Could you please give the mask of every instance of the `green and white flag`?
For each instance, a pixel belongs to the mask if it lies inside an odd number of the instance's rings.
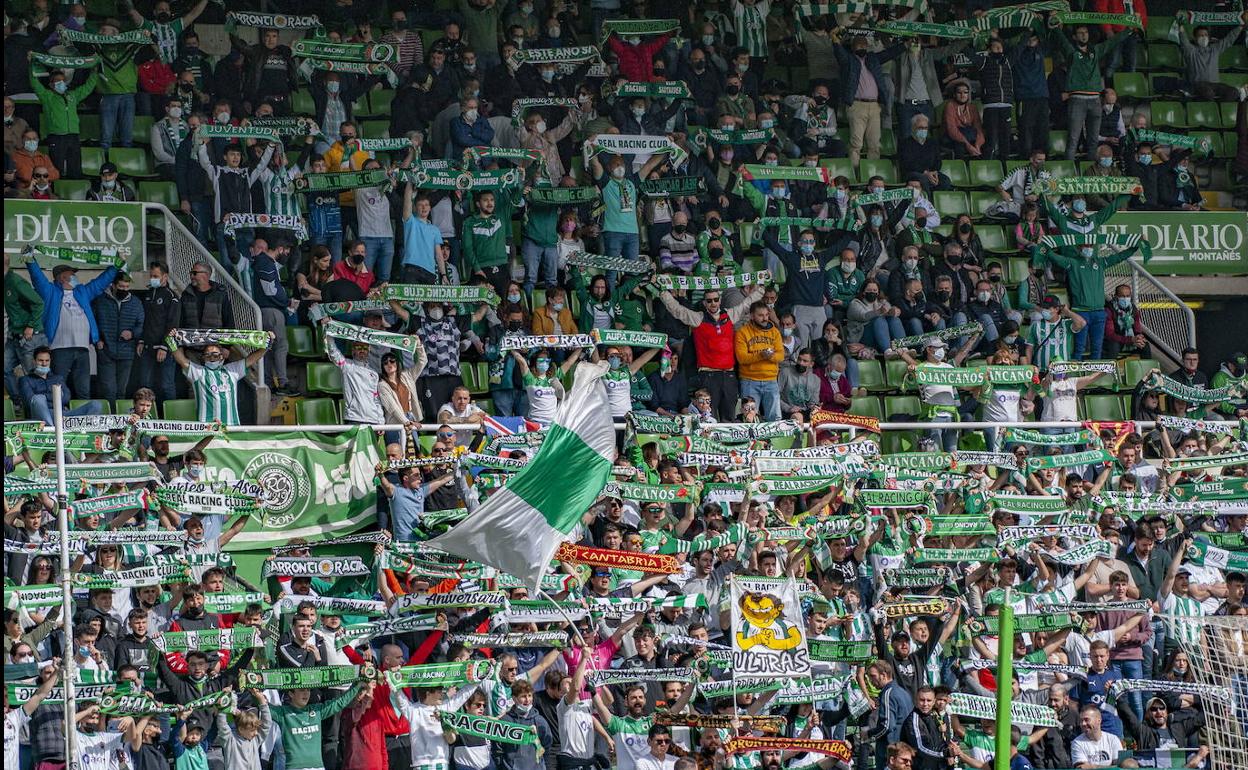
[[[246,670],[239,672],[239,686],[245,688],[288,690],[286,689],[310,689],[354,684],[359,681],[376,678],[376,671],[371,663],[363,666],[349,665],[335,665],[288,669]]]
[[[400,350],[413,354],[422,345],[418,336],[384,331],[338,321],[331,320],[324,328],[325,336],[337,339],[341,339]]]
[[[350,61],[380,63],[397,62],[398,50],[394,45],[386,43],[336,43],[326,39],[307,38],[293,41],[292,52],[295,57],[332,60],[337,61]]]
[[[271,547],[279,534],[283,542],[298,536],[314,542],[354,532],[376,521],[377,490],[374,483],[375,467],[382,457],[375,434],[368,426],[358,426],[342,433],[326,434],[294,430],[288,433],[274,434],[234,430],[219,437],[206,448],[209,480],[243,491],[250,491],[251,481],[257,482],[264,502],[262,515],[250,517],[243,531],[230,544],[231,548]]]
[[[554,423],[547,430],[547,437],[526,467],[515,474],[507,484],[465,520],[444,534],[429,541],[429,545],[467,559],[477,560],[523,580],[535,592],[558,546],[567,539],[608,482],[615,453],[615,434],[605,388],[600,381],[607,368],[604,364],[581,363],[576,367],[574,384],[558,409]]]
[[[668,154],[671,158],[673,165],[679,166],[688,154],[669,138],[662,135],[643,135],[599,134],[591,141],[587,140],[585,146],[594,151],[603,151],[615,154],[626,154],[644,157],[648,157],[654,154]]]
[[[1248,571],[1248,553],[1231,551],[1212,545],[1201,539],[1195,539],[1188,547],[1186,553],[1187,560],[1198,566],[1211,566],[1226,571],[1236,571],[1243,572]]]
[[[473,660],[469,661],[403,666],[385,671],[384,678],[392,688],[416,687],[420,688],[462,686],[466,683],[480,682],[490,678],[494,669],[494,662],[487,660]]]

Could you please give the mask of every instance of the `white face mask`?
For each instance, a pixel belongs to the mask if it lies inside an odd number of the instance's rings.
[[[432,308],[427,313],[430,320],[437,321],[441,320],[444,316],[444,311],[440,308]]]
[[[220,124],[226,124],[230,122],[231,114],[227,111],[223,111],[216,115],[217,122]]]
[[[611,171],[612,176],[617,179],[621,179],[625,176],[625,171],[624,166],[620,165],[612,168]]]
[[[933,357],[936,361],[943,361],[946,356],[946,349],[942,347],[933,349],[932,353]]]
[[[545,133],[547,127],[545,121],[540,121],[536,123],[534,129],[536,133],[540,134]]]
[[[977,299],[982,303],[987,303],[991,298],[991,292],[987,291],[982,291],[977,294]]]
[[[182,107],[172,107],[168,110],[168,114],[171,119],[176,120],[180,119],[182,116]]]
[[[466,122],[470,123],[475,122],[479,113],[477,109],[471,109],[464,112],[463,117]]]

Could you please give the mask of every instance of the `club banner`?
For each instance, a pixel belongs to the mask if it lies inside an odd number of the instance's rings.
[[[515,67],[525,64],[551,64],[578,63],[597,60],[601,57],[598,47],[588,46],[571,46],[559,48],[548,48],[515,50],[508,58],[508,63]]]
[[[848,742],[841,740],[817,740],[797,738],[773,737],[733,736],[723,747],[728,754],[753,753],[770,751],[787,752],[811,752],[833,757],[843,762],[849,762],[852,758],[852,749]]]
[[[254,479],[264,501],[262,516],[250,518],[243,531],[230,543],[231,547],[271,546],[274,531],[280,531],[284,540],[300,536],[313,542],[349,533],[370,524],[376,517],[376,488],[373,482],[374,468],[381,458],[376,438],[370,427],[360,426],[334,435],[300,431],[280,434],[271,434],[230,431],[217,439],[205,449],[211,480],[242,491]]]
[[[594,338],[589,334],[539,335],[526,335],[508,334],[501,339],[499,345],[500,351],[505,352],[514,350],[527,351],[546,348],[553,349],[577,349],[594,347]]]
[[[382,169],[363,171],[323,173],[311,173],[302,175],[294,180],[294,187],[301,192],[313,192],[347,190],[369,187],[375,187],[388,184],[390,180],[386,171]]]
[[[768,283],[773,278],[769,270],[761,270],[760,271],[743,273],[733,275],[713,276],[681,275],[660,274],[655,276],[655,281],[660,288],[666,290],[680,289],[700,291],[750,287]]]
[[[1148,268],[1153,274],[1172,275],[1248,275],[1248,212],[1240,211],[1218,212],[1120,212],[1099,229],[1104,232],[1139,235],[1142,241],[1150,244],[1153,256]]]
[[[601,192],[597,186],[586,186],[584,187],[531,187],[525,195],[529,203],[548,206],[576,206],[584,204],[596,203],[601,198]]]
[[[478,171],[447,169],[399,169],[395,171],[395,183],[411,183],[415,188],[464,192],[501,191],[521,187],[524,178],[521,170],[513,168],[489,171]]]
[[[821,410],[812,411],[809,423],[817,429],[833,426],[838,426],[860,428],[876,434],[881,433],[878,418]]]
[[[490,286],[456,286],[401,284],[388,284],[384,292],[384,299],[388,301],[396,301],[422,303],[465,303],[470,304],[483,303],[496,307],[501,300]]]
[[[622,257],[613,257],[578,251],[569,255],[568,264],[573,266],[622,273],[632,275],[640,275],[653,271],[653,265],[646,259],[632,260]]]
[[[377,330],[366,327],[331,320],[324,328],[325,336],[337,339],[341,339],[400,350],[410,353],[414,353],[422,346],[418,336]]]
[[[1221,478],[1213,481],[1182,484],[1173,485],[1170,489],[1170,493],[1176,500],[1210,502],[1248,500],[1248,479]]]
[[[938,339],[946,341],[959,338],[982,334],[984,328],[977,321],[941,330],[900,338],[891,342],[892,349],[907,348],[916,348],[925,345],[929,340]]]
[[[611,569],[626,569],[649,573],[672,574],[681,571],[674,556],[663,554],[652,554],[583,546],[564,541],[555,553],[555,560]]]
[[[536,746],[538,742],[538,734],[536,725],[522,725],[514,722],[460,712],[438,711],[438,716],[445,730],[448,730],[488,741],[512,745]]]
[[[239,672],[239,684],[242,689],[274,689],[278,690],[301,689],[314,689],[355,684],[360,681],[368,681],[376,678],[377,672],[371,663],[362,666],[343,665],[319,666],[291,669],[245,670]]]
[[[239,625],[231,628],[207,629],[191,631],[167,632],[151,636],[151,642],[161,653],[218,650],[237,650],[260,647],[264,645],[259,628]]]
[[[995,698],[987,696],[980,696],[959,692],[951,694],[950,710],[953,714],[974,719],[995,720],[997,713]],[[1018,701],[1013,701],[1010,708],[1012,722],[1040,727],[1060,727],[1060,723],[1057,719],[1053,710],[1046,705],[1035,704]]]
[[[1187,560],[1198,566],[1210,566],[1225,571],[1248,572],[1248,553],[1230,551],[1210,544],[1202,539],[1196,539],[1189,544],[1186,553]]]
[[[731,599],[733,666],[733,679],[749,677],[799,678],[810,676],[810,660],[797,584],[791,579],[733,576],[731,580]]]
[[[861,663],[872,661],[876,658],[874,642],[870,640],[843,641],[813,638],[808,641],[810,658],[815,661],[828,662]]]
[[[585,147],[594,153],[601,152],[647,157],[656,154],[668,154],[674,166],[680,166],[689,155],[669,138],[661,135],[598,134],[592,141],[586,140]]]
[[[467,683],[474,683],[484,681],[490,677],[494,669],[494,662],[487,660],[473,660],[469,661],[404,666],[386,671],[384,677],[387,683],[393,688],[404,688],[413,687],[422,688],[462,686]]]
[[[705,183],[703,178],[699,176],[671,176],[645,180],[640,183],[641,194],[648,198],[689,197],[699,196],[705,192]]]
[[[1096,449],[1072,453],[1029,457],[1026,462],[1026,471],[1030,473],[1043,469],[1054,469],[1093,465],[1103,465],[1112,464],[1115,460],[1114,455],[1103,449]]]

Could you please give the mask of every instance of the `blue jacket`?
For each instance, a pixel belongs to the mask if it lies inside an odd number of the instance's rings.
[[[842,74],[841,87],[841,101],[843,105],[848,106],[853,104],[858,87],[862,63],[845,44],[833,46],[833,51]],[[885,77],[882,67],[884,63],[900,55],[905,49],[904,43],[897,43],[879,52],[869,52],[864,58],[868,70],[875,78],[880,94],[880,100],[884,98],[883,92]]]
[[[253,278],[253,297],[260,308],[273,308],[286,312],[289,303],[289,299],[281,280],[279,268],[275,260],[265,252],[260,252],[254,259],[252,268]]]
[[[52,384],[61,384],[62,405],[68,409],[71,398],[70,390],[63,375],[51,373],[44,377],[33,375],[22,376],[17,384],[21,400],[28,414],[30,413],[30,405],[34,397],[43,395],[46,399],[49,410],[53,410],[52,389]]]
[[[136,353],[136,345],[141,340],[145,318],[145,312],[141,300],[132,293],[123,301],[118,301],[112,293],[106,292],[92,303],[100,339],[113,358],[124,360],[133,359]],[[133,336],[128,340],[121,338],[121,333],[128,329]]]
[[[888,743],[894,743],[900,740],[902,728],[906,718],[914,709],[913,700],[909,692],[895,682],[889,683],[879,694],[877,710],[870,716],[869,736],[875,739],[886,735]]]
[[[59,323],[64,291],[60,286],[49,281],[37,263],[33,261],[27,264],[32,284],[44,302],[43,323],[45,334],[50,342],[55,338]],[[117,270],[116,266],[111,266],[87,284],[73,288],[73,294],[78,303],[83,309],[88,321],[90,340],[93,344],[99,340],[99,333],[91,302],[104,292],[112,282]]]
[[[459,158],[465,149],[474,146],[490,146],[494,138],[494,128],[484,116],[479,116],[473,124],[469,125],[461,115],[452,119],[450,126],[454,157]]]
[[[1022,41],[1013,52],[1011,57],[1014,83],[1014,99],[1019,100],[1048,99],[1048,90],[1045,69],[1045,49],[1042,38],[1041,44],[1035,47],[1028,46],[1026,41],[1029,35],[1025,34]]]

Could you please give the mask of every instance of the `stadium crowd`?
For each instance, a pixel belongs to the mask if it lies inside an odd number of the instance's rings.
[[[1210,363],[1189,347],[1172,373],[1161,372],[1129,281],[1114,286],[1105,273],[1150,247],[1102,227],[1120,210],[1200,211],[1203,145],[1121,102],[1107,82],[1135,69],[1147,19],[1144,0],[1091,0],[1087,22],[1060,2],[993,10],[988,2],[801,4],[746,0],[682,3],[459,0],[410,8],[337,0],[261,13],[202,0],[176,14],[168,1],[111,8],[34,0],[5,6],[5,197],[56,201],[80,183],[90,201],[136,201],[139,181],[163,180],[206,256],[178,275],[154,240],[142,265],[103,251],[38,245],[5,256],[5,768],[164,770],[496,770],[833,768],[936,770],[993,766],[1001,610],[1016,615],[1010,768],[1207,767],[1227,719],[1248,702],[1208,677],[1246,651],[1248,629],[1206,619],[1248,615],[1248,355]],[[324,422],[376,427],[375,520],[355,532],[278,543],[257,577],[243,573],[226,547],[244,532],[262,531],[274,489],[224,484],[213,450],[251,423],[240,390],[261,360],[268,390],[294,409],[337,391]],[[455,530],[540,459],[588,360],[619,430],[612,473],[536,586],[425,541]],[[1179,13],[1170,32],[1183,57],[1173,92],[1237,105],[1238,175],[1248,175],[1248,92],[1220,78],[1219,55],[1243,42],[1245,14],[1217,7],[1213,24]],[[65,638],[50,425],[58,384],[67,418],[73,638]],[[979,211],[940,211],[976,161],[995,161],[991,201]],[[801,664],[777,677],[743,673],[783,647]],[[78,714],[66,725],[60,670],[73,659]],[[236,285],[260,308],[257,328],[239,328]],[[932,424],[923,432],[879,430],[883,418]],[[776,626],[749,637],[761,603]],[[220,58],[202,51],[200,34],[230,47]],[[1030,431],[1022,421],[1070,424]]]

